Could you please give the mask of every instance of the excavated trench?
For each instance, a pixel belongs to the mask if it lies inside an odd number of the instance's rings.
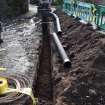
[[[53,105],[53,91],[52,76],[52,68],[50,63],[50,61],[48,65],[49,58],[52,56],[49,56],[48,52],[45,51],[44,53],[43,50],[40,56],[40,61],[39,68],[37,74],[37,79],[35,89],[35,91],[39,101],[38,105]]]
[[[38,105],[53,105],[53,88],[52,73],[52,69],[53,71],[52,64],[52,57],[51,42],[51,35],[49,34],[50,32],[49,24],[44,24],[43,22],[42,27],[43,27],[42,32],[43,34],[42,39],[42,43],[40,49],[39,65],[39,67],[37,71],[37,79],[35,89],[35,91],[37,95],[39,101]]]

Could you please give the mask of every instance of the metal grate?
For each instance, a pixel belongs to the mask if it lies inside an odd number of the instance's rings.
[[[71,16],[78,17],[83,20],[87,21],[87,22],[96,24],[96,25],[105,30],[105,6],[101,5],[93,4],[91,3],[81,2],[77,0],[78,1],[74,0],[64,0],[63,6],[63,10],[69,15]]]

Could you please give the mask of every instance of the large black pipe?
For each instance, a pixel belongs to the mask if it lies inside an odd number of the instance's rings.
[[[53,41],[54,41],[55,46],[56,46],[62,60],[64,65],[64,67],[71,67],[71,62],[68,57],[59,39],[56,33],[54,32],[52,33],[51,33]]]

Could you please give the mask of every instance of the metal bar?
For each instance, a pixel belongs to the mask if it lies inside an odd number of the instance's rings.
[[[59,39],[56,33],[54,32],[52,33],[50,34],[52,34],[52,38],[54,42],[55,46],[56,46],[62,60],[64,65],[64,67],[71,67],[71,62],[68,57]]]

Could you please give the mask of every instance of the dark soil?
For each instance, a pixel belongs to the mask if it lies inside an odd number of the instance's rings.
[[[45,24],[42,25],[43,29],[42,30],[43,34],[43,38],[41,47],[40,52],[39,63],[39,67],[37,71],[37,78],[35,90],[37,96],[39,100],[39,101],[38,105],[53,105],[53,92],[52,77],[52,67],[51,52],[51,45],[50,41],[51,43],[50,39],[51,40],[49,32],[49,25],[45,23]]]
[[[64,13],[60,11],[56,11],[56,12],[60,18],[63,34],[60,36],[59,37],[66,51],[72,62],[72,66],[70,69],[64,68],[59,58],[57,60],[57,58],[54,54],[54,70],[53,74],[54,82],[54,89],[55,105],[105,105],[105,35],[103,35],[92,29],[91,25],[86,25],[81,23],[75,19],[72,18],[68,16]]]

